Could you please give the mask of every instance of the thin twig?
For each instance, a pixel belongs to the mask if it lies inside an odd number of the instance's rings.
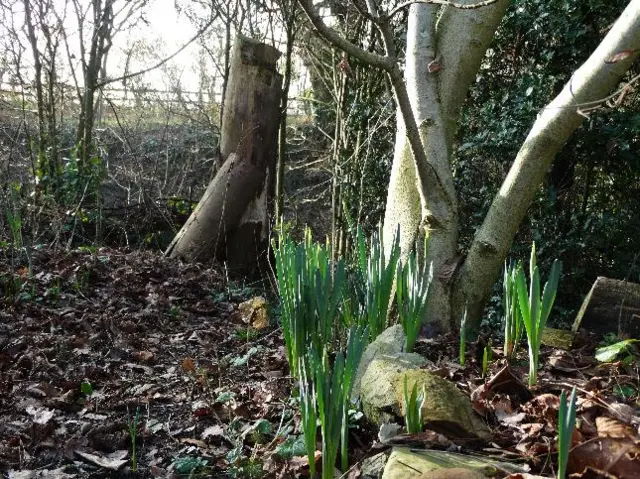
[[[96,84],[96,89],[100,88],[114,82],[127,80],[127,79],[145,74],[162,66],[168,62],[179,54],[195,41],[213,24],[217,17],[213,17],[189,40],[172,54],[152,66],[142,70],[114,78],[106,79]]]
[[[313,5],[312,0],[298,0],[300,5],[319,34],[327,41],[349,55],[356,58],[364,63],[384,70],[390,72],[397,63],[396,59],[369,52],[343,38],[341,34],[334,29],[328,26],[322,19]]]
[[[623,87],[622,87],[612,94],[602,99],[578,105],[578,114],[587,117],[589,113],[598,109],[604,104],[610,108],[618,108],[626,96],[633,88],[633,84],[639,80],[640,80],[640,74],[628,81]],[[618,97],[615,101],[611,102],[616,96]]]
[[[640,81],[640,74],[628,81],[625,85],[621,87],[613,93],[605,97],[600,99],[582,103],[572,104],[561,106],[554,106],[552,105],[546,106],[541,110],[548,109],[557,108],[561,109],[570,108],[584,108],[588,109],[599,106],[603,103],[608,101],[621,94],[626,94],[631,88],[634,84]],[[620,103],[617,101],[616,105]]]
[[[499,0],[486,0],[472,4],[461,4],[444,0],[410,0],[394,8],[385,18],[390,19],[402,10],[414,4],[421,3],[435,5],[444,5],[463,10],[469,10],[488,6],[497,2]]]

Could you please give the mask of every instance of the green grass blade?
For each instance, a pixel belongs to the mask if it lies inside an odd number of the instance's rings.
[[[532,243],[532,248],[530,256],[529,275],[530,278],[533,278],[535,269],[537,268],[537,260],[536,253],[535,242]]]
[[[512,329],[512,310],[510,302],[511,300],[511,284],[512,286],[510,270],[505,261],[505,264],[503,278],[503,307],[505,312],[504,317],[504,351],[504,356],[508,358],[510,356],[512,349],[513,336]]]
[[[533,275],[531,279],[531,284],[529,294],[529,301],[531,320],[532,324],[534,327],[534,337],[537,338],[537,334],[539,323],[540,313],[541,309],[540,308],[541,304],[540,297],[540,278],[539,271],[536,266]]]
[[[415,434],[422,431],[422,419],[421,409],[425,398],[424,393],[420,401],[418,401],[417,382],[414,383],[410,393],[408,389],[408,383],[407,376],[405,373],[403,381],[403,395],[405,414],[405,424],[407,432],[411,434]]]
[[[299,367],[299,371],[298,375],[299,381],[300,405],[301,409],[301,423],[310,470],[311,477],[315,476],[315,456],[317,432],[317,423],[316,394],[312,384],[309,380],[308,366],[301,360]]]
[[[428,305],[428,297],[433,277],[433,265],[430,264],[428,270],[425,266],[419,267],[415,249],[409,256],[404,267],[398,261],[397,276],[396,295],[398,308],[399,318],[404,330],[406,338],[405,351],[410,352],[412,351],[419,334],[425,312]]]
[[[514,350],[511,355],[514,355],[516,349],[521,342],[524,329],[524,325],[521,311],[518,302],[518,295],[516,282],[517,280],[518,271],[523,270],[522,263],[518,262],[515,269],[512,274],[513,279],[511,303],[513,320],[516,325],[515,329]]]
[[[341,466],[343,471],[348,470],[348,412],[351,401],[351,396],[354,384],[354,380],[359,366],[362,355],[366,346],[369,335],[368,327],[352,327],[349,331],[347,343],[347,349],[345,361],[343,381],[342,415],[341,430]]]
[[[460,337],[459,356],[460,366],[464,366],[465,362],[466,346],[466,328],[467,310],[466,306],[465,308],[461,322]]]

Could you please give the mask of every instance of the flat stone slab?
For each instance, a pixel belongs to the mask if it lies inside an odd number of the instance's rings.
[[[477,456],[470,456],[454,452],[431,450],[419,450],[400,447],[395,447],[392,451],[381,479],[405,479],[409,478],[432,479],[473,479],[487,477],[486,471],[500,471],[504,473],[524,473],[523,469],[516,465]]]

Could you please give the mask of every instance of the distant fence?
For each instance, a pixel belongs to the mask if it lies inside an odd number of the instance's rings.
[[[184,111],[196,112],[201,109],[210,112],[218,110],[222,95],[222,91],[193,91],[174,89],[135,88],[135,89],[109,87],[99,90],[98,107],[96,113],[98,122],[103,119],[107,119],[113,115],[110,111],[112,106],[119,110],[148,109],[154,110],[161,107],[180,108]],[[3,82],[0,85],[0,111],[9,108],[22,110],[23,106],[29,111],[36,113],[36,94],[34,85]],[[55,87],[57,97],[59,101],[58,110],[62,105],[62,113],[68,117],[77,115],[81,109],[76,89],[73,85],[58,83]],[[310,113],[310,103],[302,98],[290,98],[287,111],[288,115],[302,115]]]

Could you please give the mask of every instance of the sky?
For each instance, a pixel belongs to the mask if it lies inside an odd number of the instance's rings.
[[[127,51],[137,41],[143,40],[154,47],[150,52],[148,61],[140,63],[139,67],[149,66],[163,57],[172,53],[194,36],[196,29],[185,16],[178,16],[174,7],[174,0],[150,0],[149,5],[145,10],[144,16],[148,24],[138,21],[134,28],[116,34],[110,54],[108,68],[110,75],[122,73]],[[70,0],[54,0],[55,9],[59,16],[64,16],[64,26],[69,38],[69,46],[74,56],[79,57],[77,34],[78,29],[74,11]],[[7,38],[5,28],[11,28],[24,34],[24,8],[22,0],[8,0],[7,5],[11,5],[13,15],[0,19],[0,34],[4,39],[4,47],[13,40]],[[176,57],[172,63],[182,69],[186,70],[193,65],[193,61],[197,56],[197,45],[192,45]],[[27,51],[23,59],[25,63],[32,63],[30,51]],[[66,60],[66,50],[61,47],[58,58]],[[117,0],[116,9],[126,4],[125,0]],[[81,6],[86,6],[88,0],[78,0]],[[23,35],[22,42],[26,45],[26,39]],[[35,33],[42,38],[42,32]],[[7,81],[6,74],[3,80]],[[9,22],[14,22],[12,27]]]
[[[132,31],[120,37],[114,45],[119,47],[119,51],[111,53],[114,57],[113,63],[117,70],[117,64],[122,62],[124,53],[134,40],[144,40],[149,43],[162,42],[162,50],[156,51],[156,61],[173,53],[192,39],[197,34],[197,29],[186,16],[177,14],[174,5],[174,0],[151,0],[150,6],[146,10],[145,17],[149,25],[141,24]],[[181,82],[184,89],[189,90],[194,90],[198,89],[197,60],[200,49],[198,42],[194,42],[172,60],[170,64],[181,72]],[[159,75],[146,75],[145,80],[154,84],[156,88],[162,88],[166,81],[161,79]],[[294,84],[293,89],[298,90],[304,87]],[[215,66],[209,65],[210,70],[215,71]],[[149,66],[154,61],[148,61],[145,66]],[[284,42],[287,38],[277,39]],[[279,48],[283,53],[284,45]],[[304,85],[304,80],[302,80],[299,84]],[[276,28],[276,36],[279,29]]]
[[[143,54],[129,61],[129,72],[136,71],[152,66],[176,51],[190,40],[198,31],[184,15],[178,15],[174,6],[174,0],[151,0],[144,11],[145,22],[138,21],[133,28],[118,33],[114,38],[113,45],[108,58],[107,72],[110,77],[120,76],[124,71],[128,53],[136,43],[142,43],[147,46]],[[142,80],[147,87],[160,90],[169,90],[174,84],[173,80],[178,76],[183,90],[194,91],[199,87],[197,65],[200,49],[198,42],[194,42],[170,61],[166,67],[144,75]],[[76,58],[80,57],[78,49],[77,24],[71,0],[53,0],[59,15],[67,9],[64,24],[70,38],[70,48]],[[22,0],[13,0],[13,20],[18,31],[23,25],[24,11]],[[68,66],[60,71],[63,82],[73,84],[71,70]],[[304,87],[306,79],[302,78],[292,85],[292,92],[295,96]],[[123,0],[117,0],[116,9],[128,4]],[[216,69],[211,63],[208,68],[212,75],[216,75]],[[77,0],[81,6],[88,5],[87,0]],[[61,48],[61,58],[66,59],[66,51]],[[111,87],[122,88],[122,83],[116,82]],[[0,21],[0,38],[3,30],[2,20]],[[173,79],[167,75],[167,70],[171,70]],[[9,75],[5,75],[0,81],[7,81]],[[24,58],[31,58],[28,53]]]
[[[114,72],[122,69],[126,53],[134,41],[144,41],[152,45],[160,44],[162,46],[153,50],[152,57],[145,62],[141,62],[135,65],[139,68],[148,67],[176,51],[189,41],[196,34],[197,30],[185,16],[178,16],[174,6],[174,0],[152,0],[144,16],[148,23],[139,22],[134,29],[119,35],[114,42],[110,67]],[[170,65],[175,67],[182,72],[181,79],[184,88],[188,90],[195,90],[198,86],[198,79],[193,70],[196,65],[195,60],[198,55],[198,47],[196,41],[170,61]],[[166,81],[157,73],[145,75],[145,81],[151,83],[154,88],[161,89],[166,86]]]

